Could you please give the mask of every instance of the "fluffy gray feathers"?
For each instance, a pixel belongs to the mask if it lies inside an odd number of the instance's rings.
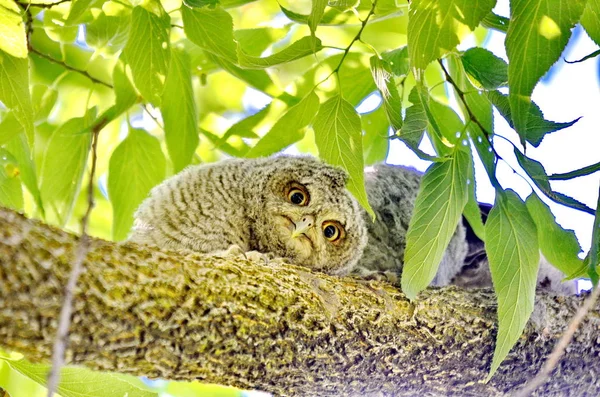
[[[206,253],[226,250],[232,246],[239,246],[243,252],[256,251],[286,259],[292,263],[335,274],[347,274],[360,258],[367,239],[366,230],[358,204],[345,188],[347,177],[346,172],[309,157],[291,157],[282,156],[263,159],[236,159],[188,168],[154,188],[135,214],[135,221],[130,240],[169,249],[186,249]]]

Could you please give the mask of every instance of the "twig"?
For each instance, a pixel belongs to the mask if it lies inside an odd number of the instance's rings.
[[[63,3],[73,1],[71,0],[60,0],[60,1],[53,3],[39,3],[19,2],[17,1],[18,4],[22,6],[28,7],[47,8],[51,8],[55,6]]]
[[[52,363],[47,382],[48,397],[52,397],[57,388],[60,376],[60,370],[64,363],[65,350],[68,344],[68,337],[73,305],[73,299],[77,280],[83,269],[83,263],[87,255],[90,243],[87,229],[90,215],[94,205],[94,178],[96,169],[97,157],[97,145],[99,132],[107,123],[107,119],[101,119],[91,128],[92,136],[92,161],[88,187],[88,206],[86,211],[81,220],[81,236],[75,253],[75,257],[66,287],[65,286],[64,300],[61,309],[57,331],[53,347]]]
[[[64,62],[53,58],[41,52],[29,45],[29,51],[53,63],[60,65],[64,68],[71,71],[78,73],[86,77],[94,83],[102,85],[111,89],[114,89],[113,85],[109,84],[92,76],[86,71],[75,68],[68,65]]]
[[[600,294],[600,287],[597,286],[584,302],[572,319],[565,332],[560,339],[547,359],[542,368],[535,377],[528,382],[525,386],[512,396],[514,397],[527,397],[540,386],[545,383],[563,355],[573,336],[580,324],[589,311],[594,305]]]

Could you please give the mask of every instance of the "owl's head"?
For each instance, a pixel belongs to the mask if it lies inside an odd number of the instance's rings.
[[[348,274],[361,256],[367,240],[367,232],[361,209],[355,199],[346,189],[347,174],[342,170],[323,163],[312,157],[292,157],[282,156],[266,159],[257,168],[261,175],[254,183],[248,198],[255,203],[252,217],[254,221],[252,229],[261,251],[270,252],[288,259],[293,263],[332,274]]]

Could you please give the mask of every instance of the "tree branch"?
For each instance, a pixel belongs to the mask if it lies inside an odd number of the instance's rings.
[[[402,293],[388,284],[327,276],[303,268],[280,264],[260,265],[238,258],[220,258],[206,255],[167,253],[129,243],[113,243],[91,239],[89,252],[76,289],[67,361],[96,369],[171,379],[204,381],[265,390],[280,395],[347,395],[392,394],[396,396],[502,395],[520,387],[537,372],[581,302],[581,297],[538,296],[535,312],[519,342],[490,383],[482,384],[491,362],[496,331],[496,303],[491,290],[427,289],[412,305]],[[32,361],[49,360],[66,281],[78,241],[77,237],[26,218],[11,211],[0,210],[0,347],[19,351]],[[551,380],[540,388],[537,395],[599,395],[600,345],[597,340],[600,327],[600,309],[597,304],[585,319]]]

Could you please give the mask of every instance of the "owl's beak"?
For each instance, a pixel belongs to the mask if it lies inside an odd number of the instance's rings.
[[[291,235],[292,238],[295,238],[303,234],[307,234],[305,233],[314,225],[315,221],[314,217],[310,215],[307,215],[302,217],[301,221],[294,222],[295,228]]]

